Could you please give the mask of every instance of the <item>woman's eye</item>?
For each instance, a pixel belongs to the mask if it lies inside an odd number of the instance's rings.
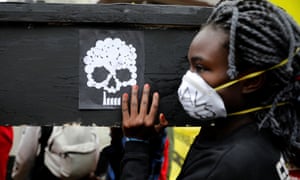
[[[205,68],[201,65],[195,65],[195,69],[197,73],[198,73],[208,70]]]

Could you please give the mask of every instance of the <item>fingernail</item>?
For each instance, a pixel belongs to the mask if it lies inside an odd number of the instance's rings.
[[[131,87],[135,90],[138,89],[138,85],[134,85]]]
[[[163,113],[160,114],[160,119],[163,120],[165,120],[165,117]]]
[[[123,96],[124,100],[126,98],[128,98],[128,94],[126,93],[124,93]]]

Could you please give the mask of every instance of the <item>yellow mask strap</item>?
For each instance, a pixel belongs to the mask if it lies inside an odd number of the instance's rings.
[[[263,70],[251,73],[240,78],[229,82],[219,86],[215,88],[213,88],[217,91],[221,89],[227,88],[228,87],[238,82],[248,79],[253,78],[262,74],[266,72],[267,71],[277,68],[284,65],[288,62],[288,59],[283,60],[281,63],[280,63],[266,70]]]
[[[266,109],[268,109],[272,107],[272,105],[268,105],[264,106],[261,106],[248,109],[240,111],[233,113],[228,114],[228,116],[242,115],[245,114],[261,110]],[[275,106],[282,106],[288,104],[287,102],[282,102],[280,103],[279,103]]]
[[[226,88],[238,82],[248,79],[258,76],[266,72],[280,67],[284,65],[288,62],[288,59],[284,59],[283,61],[278,64],[275,65],[265,70],[263,70],[251,73],[240,78],[226,83],[215,88],[213,89],[217,91],[218,91],[218,90]],[[294,55],[298,53],[300,50],[300,48],[297,48],[294,54]]]

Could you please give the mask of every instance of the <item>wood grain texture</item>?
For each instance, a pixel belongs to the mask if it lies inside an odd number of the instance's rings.
[[[63,23],[107,23],[136,24],[134,25],[143,24],[170,25],[198,26],[206,20],[211,11],[211,7],[189,6],[156,5],[148,4],[143,5],[139,4],[134,5],[130,4],[98,4],[94,5],[68,4],[45,4],[41,3],[33,4],[21,4],[0,3],[0,22],[41,22],[54,23],[58,22]]]
[[[22,124],[41,125],[58,125],[68,122],[79,121],[85,125],[96,124],[100,126],[118,126],[121,122],[121,110],[78,110],[78,103],[79,33],[79,29],[105,29],[142,31],[144,33],[145,63],[144,81],[150,83],[153,91],[159,91],[161,98],[160,111],[166,113],[171,125],[182,125],[193,124],[183,111],[178,102],[176,93],[182,74],[187,70],[188,65],[185,57],[191,40],[210,12],[208,8],[194,7],[147,5],[98,5],[92,6],[88,5],[28,4],[0,4],[0,59],[1,63],[0,74],[0,125],[18,125]]]

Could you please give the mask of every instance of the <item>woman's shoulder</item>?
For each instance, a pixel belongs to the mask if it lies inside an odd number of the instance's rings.
[[[274,138],[270,133],[263,129],[259,129],[255,124],[251,124],[246,126],[235,132],[231,136],[224,140],[224,144],[230,148],[224,155],[224,160],[229,159],[232,161],[241,161],[241,160],[250,162],[254,161],[255,162],[265,161],[270,162],[271,159],[277,160],[280,158],[281,152],[277,145],[274,142]]]
[[[249,129],[243,132],[237,132],[236,135],[241,137],[233,137],[230,139],[230,143],[226,145],[226,150],[219,158],[219,160],[213,171],[211,172],[211,176],[223,174],[229,176],[233,179],[236,177],[243,177],[243,179],[263,179],[260,177],[267,177],[273,179],[278,179],[278,167],[283,159],[281,155],[281,151],[272,142],[268,134],[266,134],[262,131],[252,130],[248,131]]]

